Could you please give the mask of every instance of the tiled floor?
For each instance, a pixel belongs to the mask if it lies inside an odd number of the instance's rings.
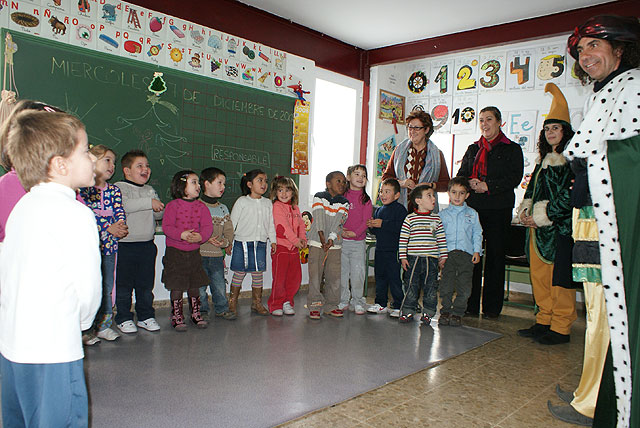
[[[561,404],[555,393],[555,384],[560,383],[563,388],[570,390],[576,387],[579,381],[582,363],[585,323],[583,305],[579,303],[579,317],[572,329],[571,344],[544,346],[516,335],[518,329],[529,327],[535,320],[532,310],[507,305],[499,319],[464,318],[463,324],[501,333],[503,337],[459,356],[354,398],[282,425],[287,428],[302,427],[415,427],[420,425],[432,427],[492,427],[505,428],[552,427],[567,428],[572,426],[556,420],[547,411],[547,400]],[[525,299],[525,295],[514,299]]]

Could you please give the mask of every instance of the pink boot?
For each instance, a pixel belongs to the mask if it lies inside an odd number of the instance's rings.
[[[170,320],[172,325],[177,332],[183,332],[187,330],[187,327],[184,321],[183,310],[183,302],[182,298],[177,300],[172,300],[172,304]]]
[[[191,320],[197,327],[202,329],[207,328],[208,322],[204,320],[201,314],[200,309],[201,305],[200,298],[199,296],[197,297],[190,297]]]

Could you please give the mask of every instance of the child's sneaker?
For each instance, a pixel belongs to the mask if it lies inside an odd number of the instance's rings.
[[[421,321],[426,324],[430,324],[433,318],[426,313],[422,313],[420,320]]]
[[[338,305],[338,309],[340,309],[342,311],[346,311],[350,309],[350,307],[348,303],[346,304],[341,303],[339,304]]]
[[[97,332],[97,337],[108,341],[113,341],[119,338],[121,334],[119,334],[112,329],[110,328],[106,328],[103,330],[101,330]]]
[[[459,327],[462,325],[461,321],[461,317],[456,315],[451,315],[449,325],[453,327]]]
[[[441,326],[449,326],[450,324],[451,314],[447,312],[442,312],[444,313],[441,313],[438,321],[438,325]]]
[[[400,309],[393,309],[389,312],[389,316],[393,318],[399,318],[400,316]]]
[[[118,329],[123,333],[128,334],[136,333],[138,330],[132,320],[128,320],[117,325]]]
[[[97,344],[101,341],[100,340],[95,334],[91,333],[84,333],[82,336],[82,341],[84,345],[88,346],[92,346]]]
[[[289,303],[288,301],[283,304],[283,311],[285,315],[295,315],[295,311],[293,307],[290,302]]]
[[[142,321],[138,321],[137,324],[138,327],[145,329],[152,332],[159,331],[160,327],[156,320],[152,317]]]
[[[389,312],[387,307],[383,307],[377,303],[368,307],[367,312],[375,314],[381,314]]]
[[[338,309],[331,310],[333,311],[328,312],[328,314],[334,317],[343,317],[344,315],[342,310]]]
[[[272,310],[271,315],[276,316],[283,316],[283,310],[281,309],[277,309],[273,311]]]
[[[313,310],[309,312],[309,315],[310,319],[318,320],[321,319],[320,311],[314,310]]]
[[[357,315],[361,315],[365,314],[365,310],[363,306],[359,305],[356,305],[355,308],[355,314]]]
[[[400,323],[408,323],[412,321],[413,319],[413,314],[409,313],[410,314],[406,314],[400,315],[399,320]]]

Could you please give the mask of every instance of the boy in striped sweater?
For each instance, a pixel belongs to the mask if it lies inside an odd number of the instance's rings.
[[[423,312],[420,320],[428,325],[437,311],[437,285],[438,269],[443,267],[448,254],[444,229],[439,216],[432,212],[435,206],[436,197],[433,189],[425,185],[415,187],[409,196],[408,211],[410,212],[404,220],[401,230],[399,244],[399,257],[402,267],[405,271],[403,286],[404,297],[401,307],[401,315],[398,321],[405,323],[412,321],[418,307],[417,303],[421,289],[423,293]]]

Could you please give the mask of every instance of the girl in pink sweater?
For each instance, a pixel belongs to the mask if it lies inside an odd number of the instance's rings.
[[[275,225],[277,245],[275,253],[272,257],[272,289],[268,302],[269,311],[273,316],[294,315],[294,297],[300,286],[301,279],[300,250],[306,247],[306,228],[298,207],[298,190],[296,184],[290,177],[276,176],[271,184],[270,198],[273,203],[273,217]]]
[[[344,225],[341,258],[341,295],[339,309],[344,310],[350,308],[358,315],[364,314],[366,309],[365,297],[363,296],[364,288],[364,282],[368,267],[365,266],[366,237],[367,221],[372,218],[372,202],[365,189],[367,181],[367,170],[365,166],[359,164],[348,167],[347,176],[348,188],[343,196],[350,202],[348,217]]]
[[[200,310],[200,301],[199,288],[208,284],[209,279],[203,268],[200,253],[200,245],[206,242],[211,236],[213,229],[212,218],[206,205],[198,199],[200,191],[199,177],[192,171],[186,170],[175,173],[171,185],[171,192],[174,199],[166,205],[162,225],[163,231],[166,237],[166,250],[163,260],[163,267],[162,280],[169,291],[172,304],[170,320],[176,331],[185,331],[187,327],[184,321],[183,310],[183,292],[188,293],[192,322],[199,328],[206,328],[208,324],[202,317]]]

